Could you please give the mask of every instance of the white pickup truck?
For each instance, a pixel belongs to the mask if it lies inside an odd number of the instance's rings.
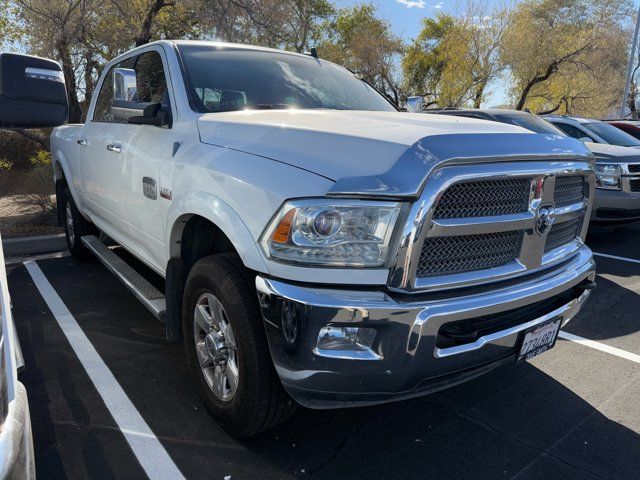
[[[387,99],[348,70],[312,56],[262,48],[209,42],[160,41],[133,50],[107,63],[89,107],[86,124],[55,128],[51,141],[60,219],[66,230],[69,249],[77,259],[96,254],[166,326],[168,340],[183,339],[207,408],[232,434],[247,437],[287,419],[297,403],[313,408],[332,408],[380,403],[418,396],[465,381],[505,363],[528,359],[554,346],[559,328],[579,311],[594,285],[595,271],[591,252],[584,244],[594,191],[593,155],[578,140],[536,133],[513,126],[471,119],[400,112]],[[102,242],[108,237],[164,279],[164,292],[158,291]]]

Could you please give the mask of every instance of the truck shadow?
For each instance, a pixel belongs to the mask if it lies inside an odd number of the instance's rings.
[[[635,312],[640,312],[640,294],[633,289],[612,281],[602,275],[598,275],[596,281],[598,286],[585,306],[580,312],[565,328],[568,332],[594,340],[603,340],[626,336],[640,331],[640,316]],[[637,269],[635,276],[640,275],[640,264]]]
[[[438,394],[390,405],[343,410],[325,411],[301,410],[290,422],[245,443],[250,450],[290,474],[323,478],[438,478],[539,478],[546,474],[553,478],[636,478],[640,467],[640,435],[604,415],[570,389],[530,364],[501,368],[486,376]]]

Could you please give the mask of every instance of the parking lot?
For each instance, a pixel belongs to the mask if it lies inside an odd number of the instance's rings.
[[[598,287],[584,311],[563,329],[567,332],[554,349],[527,364],[507,366],[468,383],[434,395],[383,406],[331,411],[299,410],[291,420],[250,440],[233,440],[210,418],[199,400],[188,370],[182,345],[165,342],[163,326],[98,262],[79,263],[67,256],[9,263],[8,274],[15,319],[27,367],[20,377],[28,390],[34,435],[37,475],[41,478],[171,478],[179,472],[187,478],[229,479],[288,478],[519,478],[640,478],[640,226],[593,229],[587,242],[598,255]]]

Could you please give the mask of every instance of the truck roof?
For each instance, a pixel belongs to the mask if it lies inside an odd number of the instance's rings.
[[[170,47],[191,45],[196,46],[206,46],[218,48],[226,48],[241,49],[253,51],[262,51],[268,53],[278,53],[304,57],[309,59],[309,55],[290,51],[272,48],[243,44],[233,43],[218,41],[190,40],[158,40],[132,49],[119,55],[108,62],[108,64],[124,56],[127,56],[136,51],[153,45],[162,45]]]

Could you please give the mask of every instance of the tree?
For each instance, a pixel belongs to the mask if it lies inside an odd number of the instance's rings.
[[[562,107],[567,108],[571,99],[580,100],[597,95],[602,95],[602,91],[595,90],[596,86],[608,88],[597,80],[603,75],[611,80],[602,64],[618,63],[619,58],[613,58],[612,53],[619,55],[619,43],[628,41],[628,30],[626,26],[629,16],[631,2],[616,0],[527,0],[517,5],[511,17],[501,49],[502,59],[509,68],[513,79],[512,92],[519,110],[528,106],[538,110],[557,110]],[[610,42],[615,46],[612,52]]]
[[[226,39],[260,44],[267,46],[290,49],[300,53],[314,46],[320,40],[323,23],[331,17],[335,12],[334,8],[328,0],[228,0],[227,11],[235,11],[236,22],[236,34],[242,32],[239,38],[235,38],[234,32],[224,31]],[[238,22],[246,27],[240,30],[237,29]],[[217,10],[225,3],[221,2]]]
[[[455,18],[449,15],[439,14],[435,19],[429,18],[423,19],[423,27],[418,36],[407,49],[402,61],[402,66],[405,84],[407,91],[427,98],[426,106],[431,106],[440,102],[440,86],[444,71],[447,65],[446,61],[447,55],[444,51],[447,47],[444,47],[445,39],[450,37],[455,25]]]
[[[503,69],[499,51],[508,18],[507,11],[503,8],[489,9],[486,3],[476,0],[471,0],[466,3],[464,10],[457,16],[442,14],[423,20],[423,27],[419,35],[408,48],[402,63],[406,86],[411,91],[418,92],[427,98],[427,105],[438,105],[444,107],[460,107],[469,103],[478,109],[485,96],[488,85],[497,78]]]
[[[30,53],[55,58],[61,63],[66,83],[69,102],[69,121],[80,122],[93,93],[100,69],[105,62],[131,48],[165,36],[172,37],[185,37],[193,33],[198,19],[197,9],[193,0],[10,0],[10,4],[15,14],[14,28],[21,32],[22,42]]]
[[[332,20],[326,23],[327,37],[318,45],[318,51],[321,57],[344,66],[387,95],[397,103],[401,100],[400,80],[396,76],[395,65],[404,51],[403,42],[393,34],[388,23],[377,16],[375,7],[370,4],[362,4],[350,8],[340,9]]]

